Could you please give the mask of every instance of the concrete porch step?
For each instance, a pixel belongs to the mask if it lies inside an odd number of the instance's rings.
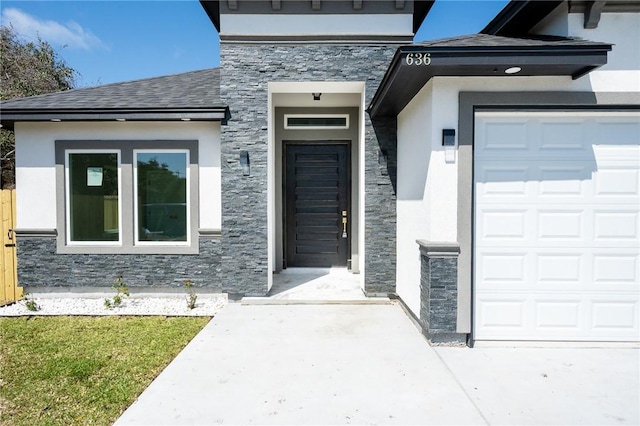
[[[381,297],[361,299],[343,300],[319,299],[315,300],[279,299],[275,299],[271,297],[243,297],[240,301],[240,305],[385,305],[393,303],[388,297]]]

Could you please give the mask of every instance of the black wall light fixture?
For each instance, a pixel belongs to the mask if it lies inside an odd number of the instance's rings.
[[[250,162],[249,155],[248,151],[241,151],[240,154],[240,163],[242,170],[243,176],[250,176]]]
[[[450,147],[454,147],[455,145],[455,130],[453,129],[443,129],[442,134],[442,145],[445,146]]]
[[[313,99],[315,101],[320,101],[320,100],[322,93],[317,92],[313,92],[315,93],[312,93]]]

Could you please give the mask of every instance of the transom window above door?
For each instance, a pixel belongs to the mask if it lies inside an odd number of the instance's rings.
[[[284,114],[284,128],[288,130],[297,129],[314,129],[318,130],[325,129],[349,129],[349,114]]]

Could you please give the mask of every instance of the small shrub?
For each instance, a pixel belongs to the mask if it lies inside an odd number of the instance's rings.
[[[193,281],[187,278],[184,282],[184,286],[185,290],[187,293],[187,305],[188,309],[194,309],[196,306],[197,294],[196,294],[194,289],[193,288]]]
[[[112,287],[116,292],[116,293],[111,299],[107,298],[105,299],[104,304],[107,309],[111,309],[115,307],[119,307],[123,301],[123,297],[129,297],[130,294],[127,283],[124,280],[121,272],[114,280]]]
[[[24,294],[24,299],[23,301],[25,306],[29,311],[33,311],[34,312],[40,310],[40,307],[34,299],[32,299],[30,294],[26,292]]]

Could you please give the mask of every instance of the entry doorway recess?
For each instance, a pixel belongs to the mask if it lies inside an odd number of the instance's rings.
[[[316,267],[347,266],[350,244],[350,141],[284,142],[284,150],[285,198],[284,196],[285,267]]]

